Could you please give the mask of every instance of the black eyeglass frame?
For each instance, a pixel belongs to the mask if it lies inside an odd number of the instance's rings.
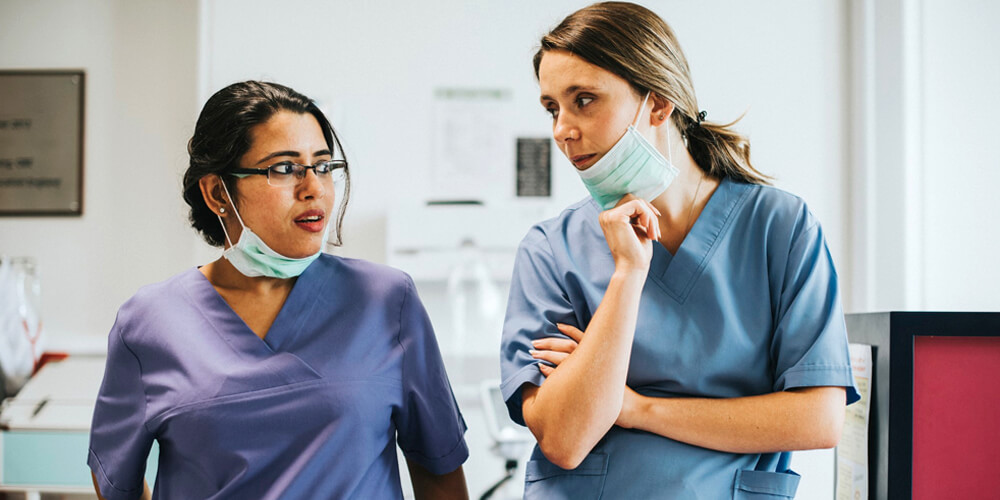
[[[346,173],[348,165],[347,161],[342,159],[332,159],[318,162],[313,165],[304,165],[289,161],[285,161],[273,164],[265,168],[246,168],[238,167],[232,169],[227,173],[236,177],[242,178],[248,175],[266,175],[270,185],[270,174],[275,167],[283,167],[287,166],[292,168],[292,172],[287,173],[275,172],[276,175],[292,175],[297,179],[304,179],[308,169],[313,169],[314,173],[318,176],[322,174],[332,174],[339,169]],[[316,169],[322,165],[329,165],[327,172],[320,172]],[[301,167],[300,173],[295,172],[295,167]]]

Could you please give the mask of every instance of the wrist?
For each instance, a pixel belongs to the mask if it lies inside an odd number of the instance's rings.
[[[616,266],[615,270],[611,278],[611,282],[617,282],[626,285],[637,285],[641,288],[645,281],[648,271],[648,267],[628,266]]]

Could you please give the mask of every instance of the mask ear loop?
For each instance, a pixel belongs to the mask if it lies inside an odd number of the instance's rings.
[[[636,117],[633,123],[632,127],[637,130],[637,126],[642,115],[646,104],[651,94],[651,91],[648,91],[643,100]],[[672,164],[672,152],[669,129],[670,131],[669,125],[667,129],[668,138],[667,136],[668,156],[667,161]]]
[[[219,220],[225,235],[230,247],[234,246],[232,241],[227,231],[224,223],[220,216],[216,214]],[[245,231],[246,227],[241,218],[235,206],[235,204],[233,201],[233,211],[236,215],[241,226]],[[228,199],[233,200],[224,181],[220,177],[223,187]]]

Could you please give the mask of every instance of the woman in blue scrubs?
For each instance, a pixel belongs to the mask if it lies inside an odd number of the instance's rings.
[[[189,145],[190,163],[184,179],[184,199],[191,207],[190,220],[208,243],[225,249],[220,259],[142,289],[121,307],[109,337],[107,368],[93,417],[89,461],[98,495],[108,499],[150,498],[143,478],[146,459],[154,440],[159,444],[159,460],[153,498],[219,499],[402,498],[396,447],[403,449],[417,498],[468,498],[462,466],[469,454],[464,439],[465,424],[455,403],[431,326],[410,278],[400,271],[361,260],[335,257],[321,252],[332,229],[336,229],[337,245],[349,191],[348,164],[332,127],[311,99],[278,84],[249,81],[228,86],[211,97],[202,111]],[[337,189],[343,193],[336,208]]]
[[[608,1],[575,12],[544,37],[533,61],[544,107],[551,113],[555,142],[574,165],[592,196],[567,208],[560,216],[534,225],[519,247],[503,334],[501,358],[504,394],[512,419],[528,426],[539,442],[526,469],[525,498],[637,498],[789,498],[795,495],[799,476],[789,469],[789,451],[833,447],[838,441],[846,404],[858,399],[852,379],[836,273],[819,223],[800,198],[767,185],[766,178],[751,166],[748,140],[727,126],[708,122],[698,107],[685,58],[670,28],[654,12],[633,4]]]

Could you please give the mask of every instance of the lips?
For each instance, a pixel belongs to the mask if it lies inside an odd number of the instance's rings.
[[[323,231],[325,224],[325,213],[321,210],[309,210],[297,216],[294,221],[297,226],[310,232],[318,232]]]
[[[579,169],[582,169],[589,162],[596,157],[596,154],[585,154],[583,155],[576,155],[569,158],[571,162]]]

